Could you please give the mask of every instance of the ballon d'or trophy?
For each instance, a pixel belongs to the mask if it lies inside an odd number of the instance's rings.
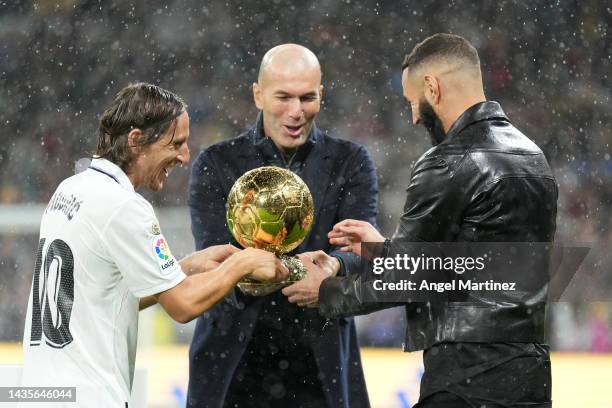
[[[289,270],[289,278],[283,282],[273,283],[265,283],[244,277],[237,286],[245,293],[255,296],[266,295],[304,278],[308,272],[298,258],[284,255],[299,246],[311,229],[314,219],[314,211],[312,195],[304,181],[291,171],[279,167],[265,166],[248,171],[235,182],[230,191],[227,202],[227,224],[234,238],[244,247],[252,247],[269,251],[275,253]]]

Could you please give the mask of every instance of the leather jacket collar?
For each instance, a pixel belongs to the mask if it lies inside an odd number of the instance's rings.
[[[469,126],[475,123],[486,120],[497,119],[504,120],[509,122],[509,120],[504,112],[498,102],[492,101],[485,101],[476,104],[467,109],[453,124],[447,133],[446,142]]]

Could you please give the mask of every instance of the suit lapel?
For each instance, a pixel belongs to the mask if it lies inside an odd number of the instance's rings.
[[[253,129],[252,129],[248,139],[244,143],[244,145],[240,148],[239,152],[235,158],[228,158],[228,159],[236,169],[235,179],[226,186],[226,195],[228,195],[233,183],[246,172],[266,165],[262,153],[252,142],[252,135]]]
[[[313,197],[314,207],[314,227],[309,236],[299,247],[298,252],[303,252],[307,246],[311,235],[315,232],[318,219],[321,215],[321,211],[325,196],[330,183],[330,179],[333,167],[333,163],[332,156],[326,144],[325,136],[319,131],[316,143],[305,161],[302,174],[302,178],[309,188]]]

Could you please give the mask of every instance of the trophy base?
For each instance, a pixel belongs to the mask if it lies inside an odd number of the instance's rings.
[[[245,278],[238,282],[237,287],[244,293],[253,296],[265,296],[292,284],[304,278],[307,274],[307,270],[303,264],[298,258],[281,255],[279,257],[282,263],[286,266],[289,271],[289,279],[281,282],[270,283],[266,283],[247,278]]]

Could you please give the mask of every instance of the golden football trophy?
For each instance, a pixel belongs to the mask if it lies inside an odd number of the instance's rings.
[[[247,278],[242,279],[237,285],[243,292],[255,296],[264,296],[306,277],[307,270],[298,258],[283,255],[298,247],[310,231],[314,220],[314,211],[312,195],[304,181],[291,171],[279,167],[265,166],[248,171],[235,182],[230,191],[227,202],[227,225],[235,239],[244,247],[253,247],[275,253],[289,270],[289,280],[276,283],[266,283]]]

